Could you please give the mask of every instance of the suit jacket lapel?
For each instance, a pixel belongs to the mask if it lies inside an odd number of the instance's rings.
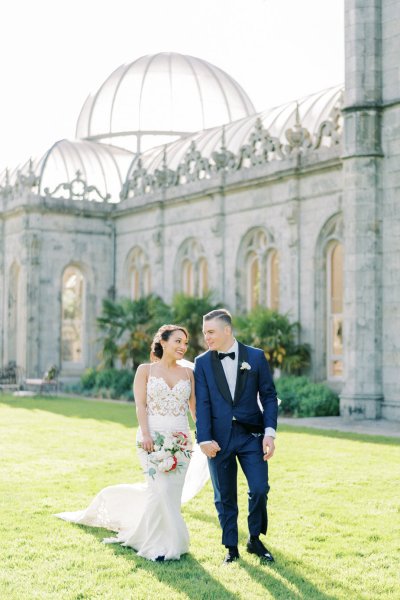
[[[223,368],[220,360],[216,351],[211,351],[211,360],[214,376],[219,390],[225,400],[232,404],[232,399],[230,391]]]
[[[238,341],[239,352],[238,350],[238,366],[236,383],[234,399],[234,404],[237,404],[244,389],[246,384],[248,374],[248,370],[241,370],[240,367],[243,362],[247,361],[248,355],[246,346]]]

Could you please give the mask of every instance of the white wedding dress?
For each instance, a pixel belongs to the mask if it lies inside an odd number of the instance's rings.
[[[189,534],[181,513],[181,502],[187,502],[202,488],[209,477],[207,459],[196,444],[190,462],[186,457],[179,458],[182,465],[180,471],[166,472],[157,472],[153,478],[146,474],[145,483],[115,485],[104,488],[93,500],[86,510],[60,513],[55,516],[70,522],[104,528],[117,532],[117,537],[103,539],[104,543],[121,543],[136,550],[139,556],[153,560],[160,556],[170,559],[177,559],[189,549]],[[147,410],[150,433],[182,432],[190,435],[187,413],[191,389],[191,382],[189,378],[180,380],[171,389],[163,378],[150,375],[147,384]],[[149,454],[138,447],[139,458],[144,472],[149,469]],[[136,441],[141,442],[142,435],[139,427]]]

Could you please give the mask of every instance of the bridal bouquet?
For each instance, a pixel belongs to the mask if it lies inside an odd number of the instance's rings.
[[[185,465],[179,460],[183,457],[189,459],[192,453],[191,442],[187,434],[180,432],[174,432],[163,434],[155,431],[154,440],[154,451],[149,454],[149,462],[155,466],[150,466],[146,473],[154,479],[157,471],[167,473],[181,470],[179,469]],[[139,441],[137,446],[142,447]]]

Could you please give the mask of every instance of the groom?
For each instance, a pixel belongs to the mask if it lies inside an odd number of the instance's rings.
[[[195,359],[194,375],[195,379],[197,440],[209,460],[209,467],[214,490],[214,499],[222,531],[222,543],[228,549],[224,563],[231,563],[239,558],[238,545],[237,458],[246,477],[248,485],[248,519],[249,537],[247,543],[247,551],[257,555],[265,561],[273,562],[274,558],[258,537],[267,532],[268,461],[273,455],[278,406],[275,389],[266,358],[262,350],[243,345],[233,337],[231,315],[226,309],[218,309],[203,316],[203,333],[209,350]],[[258,395],[262,410],[257,401]]]

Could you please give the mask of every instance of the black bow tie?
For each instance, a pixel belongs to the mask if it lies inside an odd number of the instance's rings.
[[[218,357],[221,361],[222,360],[227,357],[231,358],[233,361],[235,358],[235,352],[232,352],[228,353],[218,353]]]

